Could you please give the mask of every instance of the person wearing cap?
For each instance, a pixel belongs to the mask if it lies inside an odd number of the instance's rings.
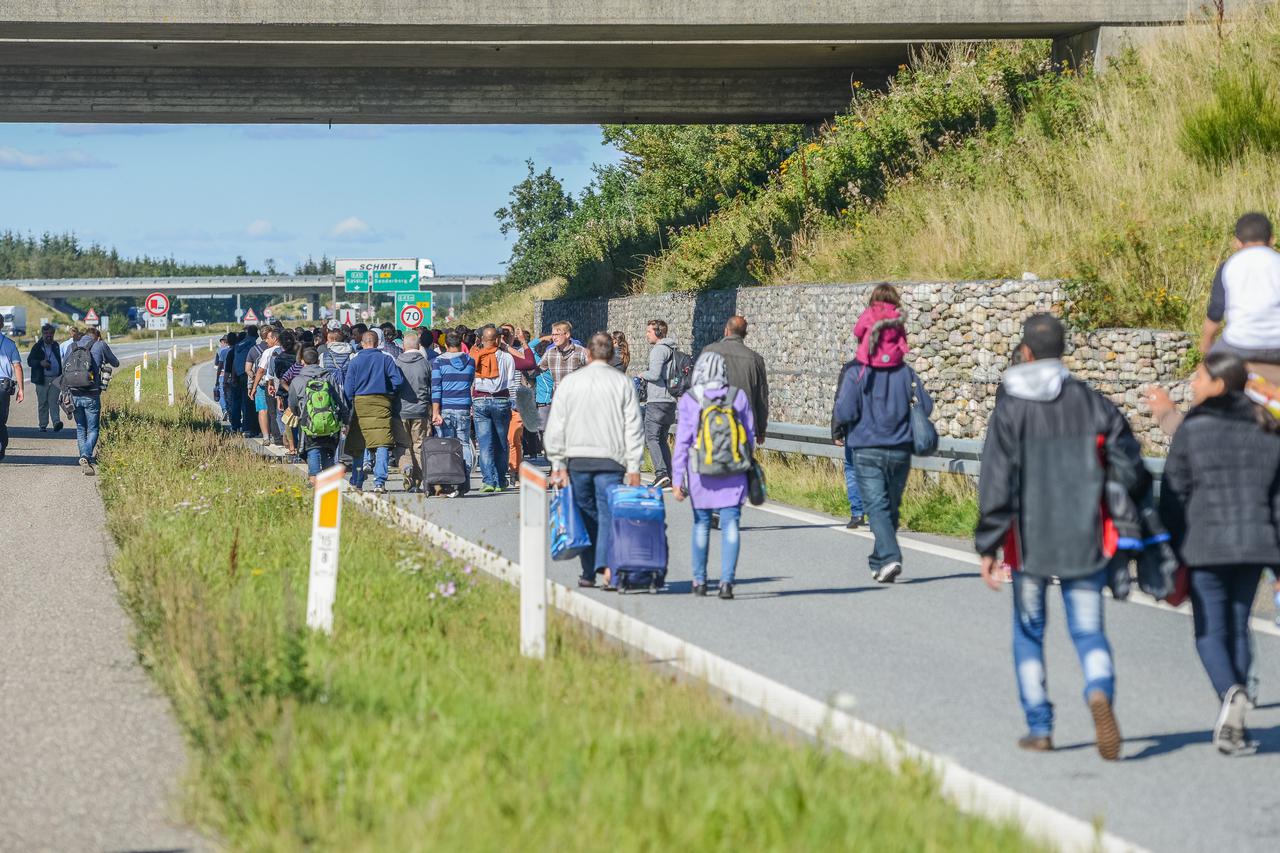
[[[1084,672],[1084,698],[1094,723],[1098,753],[1106,760],[1117,760],[1122,742],[1114,713],[1115,674],[1111,650],[1104,630],[1102,592],[1107,583],[1101,508],[1108,480],[1126,489],[1136,502],[1150,487],[1150,477],[1142,463],[1140,448],[1126,420],[1114,404],[1071,375],[1060,359],[1065,351],[1065,330],[1060,320],[1046,313],[1028,318],[1017,351],[1023,362],[1006,370],[989,424],[981,462],[979,489],[980,516],[974,537],[984,583],[997,592],[1004,588],[997,553],[1011,531],[1020,551],[1021,566],[1013,575],[1013,653],[1017,683],[1028,730],[1018,745],[1028,751],[1051,751],[1054,711],[1048,697],[1044,650],[1047,591],[1054,577],[1060,580],[1069,632]]]

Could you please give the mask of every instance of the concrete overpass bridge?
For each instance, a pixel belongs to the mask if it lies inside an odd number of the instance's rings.
[[[268,275],[264,276],[207,276],[76,279],[36,279],[0,280],[0,285],[11,286],[47,302],[54,303],[73,298],[112,297],[131,297],[139,300],[156,290],[172,297],[193,298],[224,298],[251,295],[272,295],[284,299],[309,298],[317,307],[320,298],[337,296],[341,300],[344,285],[332,275]],[[436,304],[442,312],[463,303],[470,295],[493,286],[501,279],[491,275],[446,275],[422,280],[420,289],[433,291]],[[352,293],[350,301],[357,301],[359,296]]]
[[[562,0],[553,3],[498,0],[104,0],[5,0],[0,5],[0,121],[137,122],[477,123],[482,122],[791,122],[824,118],[847,108],[852,80],[879,85],[921,45],[943,41],[1002,38],[1053,38],[1065,57],[1110,50],[1107,39],[1128,29],[1183,22],[1202,5],[1201,0],[622,0]]]

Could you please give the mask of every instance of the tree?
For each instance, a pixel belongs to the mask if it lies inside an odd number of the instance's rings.
[[[500,231],[505,236],[515,233],[516,238],[507,267],[506,280],[511,287],[522,287],[534,284],[561,273],[556,269],[554,249],[576,207],[575,202],[549,168],[538,173],[532,160],[527,160],[527,177],[511,189],[510,203],[495,212],[495,216],[500,222]]]

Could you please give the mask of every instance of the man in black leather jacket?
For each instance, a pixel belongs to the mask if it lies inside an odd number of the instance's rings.
[[[996,553],[1012,536],[1022,563],[1013,580],[1015,618],[1013,651],[1019,690],[1029,732],[1018,744],[1031,751],[1052,750],[1053,707],[1048,699],[1044,661],[1045,595],[1052,578],[1060,578],[1070,632],[1085,675],[1085,699],[1096,727],[1098,752],[1109,761],[1119,757],[1121,739],[1112,708],[1115,678],[1111,652],[1102,623],[1102,589],[1107,583],[1107,557],[1103,551],[1101,508],[1108,479],[1138,498],[1150,484],[1136,439],[1116,406],[1070,374],[1060,360],[1065,348],[1065,331],[1060,321],[1045,313],[1027,319],[1019,350],[1025,362],[1006,371],[988,429],[979,488],[980,514],[975,540],[984,579],[992,589],[1001,590]]]

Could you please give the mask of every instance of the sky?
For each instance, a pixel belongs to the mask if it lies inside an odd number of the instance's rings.
[[[591,163],[617,162],[617,151],[602,145],[598,126],[532,126],[116,125],[0,124],[0,229],[35,233],[73,231],[83,240],[117,248],[124,255],[174,256],[180,261],[229,263],[242,254],[252,268],[264,269],[268,257],[285,273],[307,258],[431,257],[439,274],[501,274],[512,240],[501,236],[493,212],[507,203],[509,190],[525,176],[525,159],[533,159],[539,170],[549,166],[573,193],[591,181]]]

